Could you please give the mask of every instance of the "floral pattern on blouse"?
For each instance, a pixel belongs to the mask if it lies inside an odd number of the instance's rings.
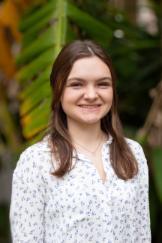
[[[27,148],[21,155],[13,174],[12,190],[12,194],[10,210],[10,221],[13,243],[151,243],[149,206],[148,197],[148,169],[146,160],[142,148],[137,142],[130,139],[126,139],[134,154],[138,162],[139,170],[138,174],[133,178],[125,181],[117,177],[111,165],[110,160],[109,145],[112,141],[112,137],[102,146],[102,155],[103,165],[108,178],[104,184],[93,164],[85,155],[78,153],[77,160],[73,157],[74,168],[61,178],[57,178],[51,174],[56,163],[52,162],[51,151],[48,143],[47,136],[41,141]]]

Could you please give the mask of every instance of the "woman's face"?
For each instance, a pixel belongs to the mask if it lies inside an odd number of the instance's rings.
[[[110,71],[108,67],[101,59],[96,56],[91,57],[82,58],[74,62],[72,69],[67,79],[63,93],[61,99],[62,108],[65,113],[67,117],[67,125],[71,122],[85,125],[92,124],[100,123],[102,118],[109,112],[112,105],[113,96],[112,79]]]

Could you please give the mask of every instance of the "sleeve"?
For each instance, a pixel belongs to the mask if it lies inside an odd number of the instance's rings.
[[[139,144],[136,152],[138,157],[137,159],[139,162],[138,182],[137,192],[137,196],[135,206],[135,226],[136,242],[141,243],[149,243],[151,242],[151,238],[150,219],[149,200],[149,184],[148,167],[147,162],[142,148]]]
[[[10,210],[10,221],[12,240],[13,243],[43,243],[44,231],[44,207],[45,189],[42,178],[41,173],[37,164],[38,159],[33,150],[29,149],[22,153],[13,174],[12,186],[12,190]]]

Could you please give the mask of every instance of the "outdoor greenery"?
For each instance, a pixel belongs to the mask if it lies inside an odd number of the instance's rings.
[[[148,139],[151,127],[148,131],[139,132],[146,122],[150,110],[153,102],[149,94],[150,90],[156,87],[160,83],[162,64],[162,59],[160,58],[162,37],[161,35],[162,27],[162,15],[156,2],[153,2],[152,7],[157,17],[158,23],[158,30],[156,34],[152,35],[147,32],[130,19],[127,12],[121,10],[104,0],[100,1],[96,0],[75,1],[61,0],[41,0],[39,1],[34,1],[24,12],[19,24],[19,31],[22,37],[21,42],[21,49],[16,58],[16,64],[17,68],[15,79],[19,87],[16,98],[19,102],[18,109],[15,113],[11,114],[12,118],[8,118],[10,113],[4,112],[4,117],[7,117],[11,124],[10,128],[14,127],[16,139],[8,140],[9,129],[4,130],[0,128],[1,139],[0,146],[6,146],[10,148],[13,169],[14,168],[18,154],[27,146],[39,140],[45,133],[48,129],[48,125],[50,118],[50,110],[51,92],[49,84],[49,76],[53,62],[58,53],[63,45],[75,39],[93,39],[103,46],[112,59],[117,75],[117,85],[119,109],[120,116],[123,123],[126,135],[141,142],[144,147],[150,171],[150,204],[153,242],[158,243],[162,242],[162,148],[162,144],[151,146]],[[0,221],[0,234],[4,234],[2,239],[6,238],[3,242],[7,243],[6,228]],[[4,210],[0,209],[0,217],[4,216]],[[162,137],[162,126],[160,131]],[[8,211],[8,206],[6,206],[6,211]]]

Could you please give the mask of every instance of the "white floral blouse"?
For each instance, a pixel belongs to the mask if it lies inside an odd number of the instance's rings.
[[[82,154],[78,154],[78,158],[74,168],[63,177],[59,179],[50,174],[53,170],[51,159],[50,148],[46,137],[43,141],[36,143],[25,150],[21,155],[13,175],[12,191],[12,195],[10,211],[10,220],[13,243],[151,243],[150,225],[148,195],[148,169],[146,160],[141,146],[133,140],[127,139],[128,143],[136,157],[139,165],[139,174],[132,179],[125,181],[117,177],[110,163],[109,152],[109,145],[112,141],[112,137],[102,146],[102,156],[104,168],[107,175],[107,181],[103,183],[96,169],[90,160]]]

